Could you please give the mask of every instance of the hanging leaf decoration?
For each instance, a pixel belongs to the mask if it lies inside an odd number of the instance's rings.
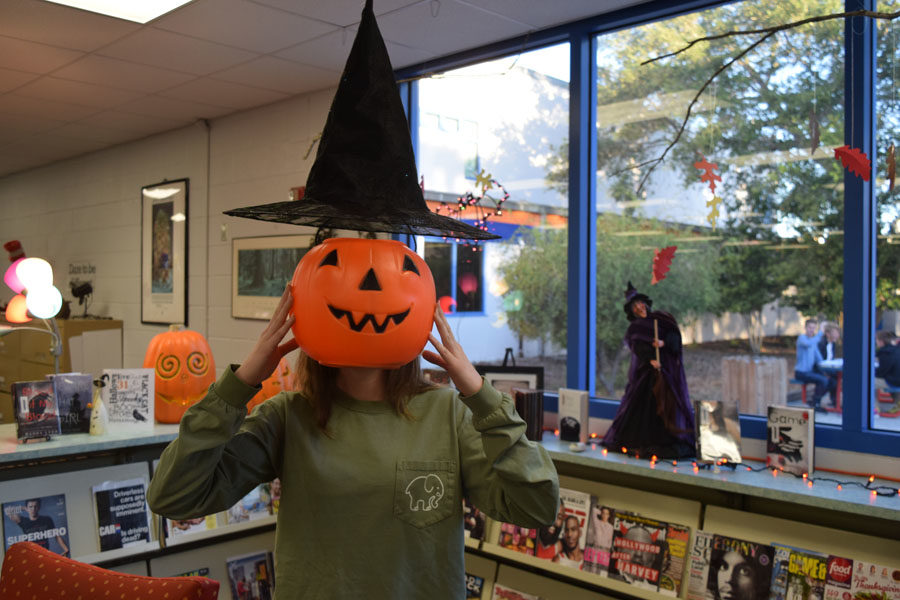
[[[700,177],[701,182],[708,183],[711,190],[715,195],[716,181],[721,181],[723,178],[714,172],[720,167],[715,163],[710,163],[701,153],[701,160],[694,163],[694,167],[705,172],[703,172]]]
[[[654,253],[651,284],[655,284],[665,278],[671,264],[677,246],[669,246],[662,249],[656,249]]]
[[[723,201],[722,197],[714,196],[711,200],[707,200],[706,205],[710,210],[707,216],[707,220],[713,230],[716,229],[717,220],[720,215],[718,208]]]
[[[893,190],[895,181],[896,171],[895,146],[892,142],[888,149],[887,158],[887,168],[889,183],[889,193]]]
[[[809,131],[811,146],[810,154],[814,155],[820,144],[820,129],[818,120],[814,110],[810,110],[809,127]]]
[[[860,177],[865,181],[869,181],[871,174],[871,163],[866,154],[859,149],[845,145],[834,149],[835,158],[840,160],[843,166],[852,173]]]

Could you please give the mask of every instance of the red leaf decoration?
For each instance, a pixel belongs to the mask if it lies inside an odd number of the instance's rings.
[[[665,278],[676,250],[678,246],[669,246],[662,249],[656,249],[654,254],[653,263],[653,271],[651,284],[655,284]]]
[[[717,174],[714,171],[718,170],[718,164],[708,162],[705,157],[701,154],[701,160],[694,163],[694,167],[705,172],[700,176],[700,180],[705,183],[708,183],[712,192],[715,193],[716,181],[720,181],[723,179]]]
[[[858,149],[845,145],[834,149],[835,158],[840,160],[843,166],[852,173],[860,177],[865,181],[869,181],[871,173],[871,164],[866,154]]]

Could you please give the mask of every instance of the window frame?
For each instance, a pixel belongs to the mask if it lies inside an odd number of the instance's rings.
[[[691,0],[677,3],[655,0],[636,6],[528,34],[396,71],[410,119],[414,146],[417,146],[416,78],[478,62],[564,42],[570,43],[569,174],[568,325],[567,387],[595,390],[595,321],[596,201],[593,177],[596,167],[596,74],[594,41],[598,35],[729,4],[734,0]],[[872,400],[874,392],[875,273],[876,259],[877,209],[875,201],[875,176],[868,183],[846,171],[844,178],[844,335],[843,416],[841,425],[816,425],[816,447],[900,457],[900,433],[872,429]],[[876,154],[876,22],[872,19],[855,17],[844,22],[844,56],[854,57],[854,69],[845,69],[844,123],[857,123],[854,131],[845,126],[845,143],[873,158]],[[766,424],[763,416],[740,415],[743,437],[766,440]],[[619,402],[592,397],[590,411],[593,418],[612,419]],[[844,11],[877,10],[877,0],[844,0]],[[544,407],[552,410],[552,398]]]

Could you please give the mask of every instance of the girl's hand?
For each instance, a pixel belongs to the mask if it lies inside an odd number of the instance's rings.
[[[266,328],[262,333],[248,356],[234,373],[243,382],[253,386],[258,385],[272,374],[281,358],[298,347],[296,340],[292,338],[283,344],[279,344],[294,322],[294,315],[290,312],[293,303],[290,285],[288,285]]]
[[[463,396],[471,396],[480,390],[482,385],[482,378],[467,357],[459,343],[455,340],[450,327],[439,304],[435,306],[435,314],[434,321],[441,339],[440,341],[430,332],[428,338],[439,354],[426,350],[421,355],[428,361],[439,366],[447,371],[455,386]]]

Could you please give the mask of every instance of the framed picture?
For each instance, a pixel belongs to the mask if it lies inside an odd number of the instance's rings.
[[[266,320],[270,318],[275,309],[287,283],[291,280],[297,264],[309,249],[314,239],[314,234],[240,238],[234,239],[232,245],[232,316],[237,318],[260,319]]]
[[[177,323],[187,325],[187,300],[188,197],[189,179],[181,179],[146,186],[141,189],[142,214],[141,322],[147,324],[170,324]]]
[[[544,371],[543,366],[509,366],[475,365],[478,372],[496,389],[513,397],[512,388],[530,388],[543,391]]]

